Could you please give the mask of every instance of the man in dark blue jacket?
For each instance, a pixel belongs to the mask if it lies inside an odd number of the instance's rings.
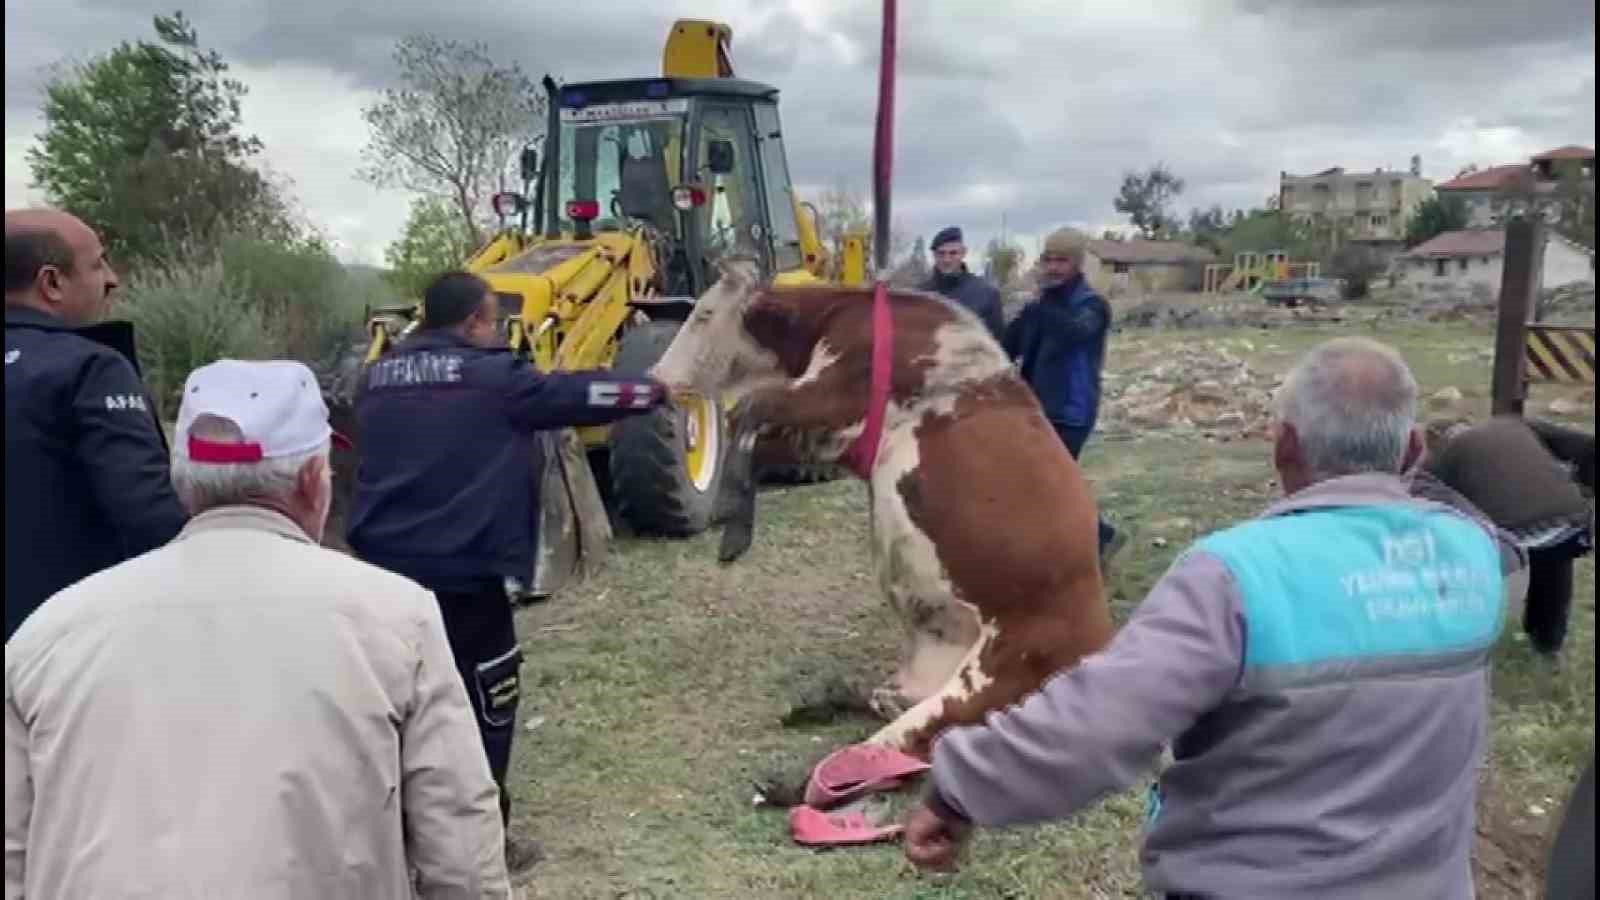
[[[1077,231],[1061,228],[1047,237],[1040,260],[1042,272],[1040,297],[1026,305],[1006,329],[1003,345],[1038,398],[1046,416],[1074,458],[1078,458],[1097,421],[1101,392],[1101,377],[1110,322],[1110,308],[1104,299],[1090,286],[1080,270],[1088,241]],[[1100,549],[1104,560],[1120,546],[1120,536],[1102,517],[1099,524]]]
[[[952,226],[943,229],[935,235],[930,249],[934,259],[934,271],[929,281],[922,286],[923,290],[939,293],[974,313],[983,323],[998,342],[1002,340],[1005,326],[1000,295],[997,289],[986,280],[968,271],[964,261],[967,252],[960,229]]]
[[[130,324],[101,321],[118,281],[96,233],[78,218],[56,210],[32,209],[5,212],[6,571],[5,630],[7,639],[35,609],[54,593],[95,573],[168,542],[182,529],[188,517],[171,486],[166,442],[138,371]]]
[[[415,580],[436,593],[454,656],[476,714],[507,825],[507,863],[516,870],[538,860],[538,844],[509,837],[510,800],[505,780],[515,728],[521,659],[505,580],[530,578],[535,561],[539,515],[539,430],[609,423],[629,415],[647,413],[667,401],[665,388],[653,380],[617,378],[605,372],[546,374],[504,346],[498,325],[497,304],[489,285],[476,275],[457,271],[439,276],[425,291],[419,330],[364,371],[355,400],[360,454],[347,542],[359,558]]]

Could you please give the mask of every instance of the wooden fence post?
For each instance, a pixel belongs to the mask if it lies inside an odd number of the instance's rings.
[[[1543,229],[1537,217],[1518,216],[1508,223],[1505,230],[1502,282],[1499,296],[1492,385],[1492,414],[1522,415],[1524,402],[1524,349],[1526,325],[1530,320],[1541,282]]]

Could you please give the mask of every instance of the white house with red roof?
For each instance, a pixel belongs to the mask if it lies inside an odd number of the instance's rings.
[[[1505,233],[1503,229],[1467,229],[1441,234],[1403,254],[1396,262],[1394,270],[1398,283],[1424,294],[1492,297],[1497,295],[1501,284],[1504,256]],[[1594,278],[1594,252],[1551,231],[1548,231],[1541,274],[1543,289],[1551,289],[1578,282],[1592,282]]]

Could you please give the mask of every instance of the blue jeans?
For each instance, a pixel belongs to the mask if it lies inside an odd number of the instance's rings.
[[[1079,459],[1081,451],[1092,431],[1092,426],[1069,426],[1058,423],[1051,423],[1075,460]],[[1102,553],[1117,531],[1101,516],[1098,521],[1098,535],[1099,547]]]

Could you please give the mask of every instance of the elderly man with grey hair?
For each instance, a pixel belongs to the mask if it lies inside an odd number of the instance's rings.
[[[1418,387],[1401,357],[1380,343],[1346,337],[1315,347],[1289,374],[1280,395],[1272,458],[1286,496],[1254,519],[1206,536],[1182,553],[1106,649],[1055,675],[1018,706],[990,714],[985,724],[949,730],[934,747],[928,795],[907,824],[905,852],[920,867],[952,867],[972,826],[1029,823],[1068,815],[1138,780],[1170,741],[1174,760],[1152,787],[1141,858],[1148,889],[1168,896],[1471,897],[1470,867],[1476,782],[1488,718],[1487,657],[1503,626],[1507,572],[1523,563],[1492,525],[1465,509],[1412,496],[1405,474],[1424,446],[1414,418]]]
[[[331,429],[315,377],[302,363],[224,361],[196,369],[184,386],[172,456],[173,487],[194,516],[171,543],[89,577],[51,597],[8,640],[5,657],[5,897],[373,897],[480,898],[510,896],[497,794],[435,600],[416,583],[319,546],[329,506]]]

